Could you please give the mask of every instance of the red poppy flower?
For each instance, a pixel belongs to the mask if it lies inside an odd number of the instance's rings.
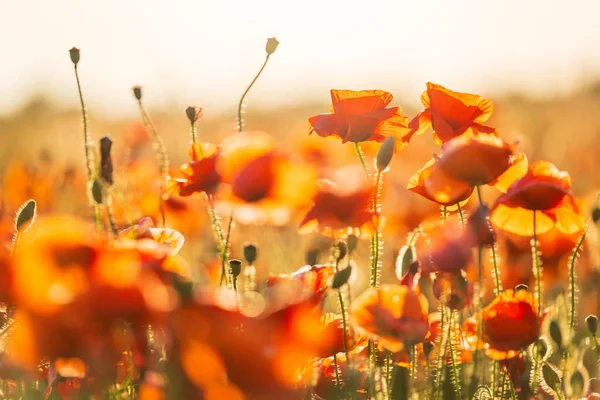
[[[560,171],[551,163],[544,161],[533,164],[526,175],[511,185],[507,192],[496,200],[490,218],[495,227],[508,232],[524,236],[533,236],[533,213],[536,212],[536,234],[541,234],[549,231],[554,227],[566,234],[572,234],[583,230],[584,225],[580,210],[576,200],[569,192],[571,181],[568,173]]]
[[[443,206],[452,206],[465,201],[469,199],[474,190],[473,186],[466,183],[450,177],[440,169],[436,158],[432,158],[418,171],[409,179],[407,189]]]
[[[520,350],[534,342],[539,335],[539,329],[537,307],[533,293],[523,290],[506,290],[499,295],[487,306],[482,311],[482,339],[486,346],[486,354],[493,359],[503,359],[515,357]]]
[[[376,214],[371,208],[371,204],[374,188],[366,178],[364,172],[358,167],[350,167],[335,171],[332,175],[332,180],[324,180],[319,181],[318,191],[313,200],[314,204],[302,221],[300,225],[303,231],[310,231],[315,227],[321,230],[331,229],[335,231],[345,229],[360,231],[362,227],[368,231],[373,230]]]
[[[428,239],[426,243],[417,245],[417,253],[421,268],[423,273],[438,272],[449,272],[456,273],[467,266],[472,257],[472,246],[468,239],[466,231],[457,222],[450,220],[443,222],[438,219],[430,224],[423,225],[423,229]]]
[[[332,106],[332,113],[314,116],[309,119],[311,131],[322,137],[335,137],[340,139],[344,142],[359,142],[370,141],[383,142],[386,137],[392,136],[396,138],[396,147],[405,147],[411,135],[407,123],[407,119],[402,113],[399,107],[388,107],[393,97],[390,93],[379,90],[354,91],[348,90],[331,90]]]
[[[432,128],[434,132],[435,139],[440,143],[446,142],[470,129],[473,134],[484,133],[495,133],[495,129],[481,124],[489,119],[493,111],[493,105],[491,101],[480,96],[466,93],[454,92],[439,85],[427,82],[427,90],[421,95],[421,100],[425,108],[410,122],[409,126],[414,133],[420,134]]]
[[[350,317],[351,323],[356,331],[378,341],[381,346],[393,352],[397,352],[403,348],[403,343],[410,343],[414,344],[423,341],[429,331],[428,316],[428,303],[424,297],[418,295],[406,286],[385,284],[377,288],[371,288],[364,292],[356,299],[352,303],[350,310]]]
[[[208,143],[194,143],[190,148],[189,152],[191,161],[183,165],[179,168],[178,173],[181,177],[169,177],[167,185],[167,191],[172,194],[176,194],[182,196],[189,196],[195,193],[202,193],[213,194],[216,190],[221,180],[221,176],[216,167],[220,154],[220,150],[215,145]]]
[[[445,302],[448,307],[455,310],[460,310],[470,305],[473,293],[473,287],[471,283],[467,281],[463,273],[457,272],[452,273],[444,272],[440,272],[436,274],[435,279],[432,284],[432,290],[436,298],[441,301],[443,295],[447,296]]]

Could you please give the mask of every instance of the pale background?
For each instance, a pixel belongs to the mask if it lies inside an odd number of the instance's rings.
[[[119,118],[137,115],[129,88],[135,84],[145,85],[149,107],[183,107],[189,104],[200,104],[210,113],[233,110],[242,91],[262,63],[266,38],[274,36],[282,43],[249,98],[254,107],[296,104],[301,101],[327,102],[329,88],[380,88],[394,92],[398,104],[416,107],[426,81],[433,81],[457,90],[480,92],[497,97],[507,93],[524,92],[530,95],[549,97],[581,90],[598,78],[600,67],[600,1],[504,0],[375,1],[289,0],[158,1],[154,0],[0,0],[0,114],[6,114],[19,108],[31,95],[42,94],[66,106],[78,106],[68,49],[74,45],[82,49],[80,70],[89,107],[107,116]]]

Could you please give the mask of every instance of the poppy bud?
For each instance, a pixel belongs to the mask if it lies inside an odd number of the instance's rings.
[[[392,136],[387,137],[381,146],[377,154],[376,161],[376,166],[378,171],[384,171],[388,166],[391,161],[395,151],[395,138]]]
[[[489,208],[482,204],[474,213],[470,215],[467,222],[468,236],[472,246],[493,246],[496,241],[496,236],[489,219]]]
[[[562,348],[562,335],[561,330],[559,324],[557,320],[552,320],[549,327],[550,335],[554,342],[558,345],[559,349]]]
[[[93,199],[97,204],[102,204],[103,202],[102,183],[97,179],[93,182],[92,186],[91,191]]]
[[[599,193],[596,198],[596,200],[592,209],[592,219],[594,223],[597,223],[600,219],[600,193]]]
[[[334,257],[338,263],[346,256],[347,252],[347,246],[345,242],[341,241],[337,241],[334,245],[333,253]]]
[[[416,255],[416,250],[414,246],[408,246],[404,245],[401,249],[396,260],[396,274],[398,279],[402,279],[410,270],[413,266],[417,260]]]
[[[272,37],[274,38],[268,38],[266,46],[266,51],[267,55],[269,55],[273,54],[276,50],[279,44],[279,43],[276,38]]]
[[[319,249],[315,248],[308,250],[305,254],[305,261],[306,265],[308,265],[312,266],[317,264],[318,263]]]
[[[100,168],[100,174],[102,178],[107,183],[111,185],[115,184],[114,183],[113,174],[113,165],[111,156],[112,140],[108,137],[104,137],[100,139],[100,161],[101,159]]]
[[[188,118],[192,124],[194,123],[201,117],[202,113],[202,108],[197,107],[193,106],[188,106],[185,111]]]
[[[594,336],[596,335],[598,328],[598,319],[596,315],[590,314],[590,315],[586,317],[585,321],[587,325],[587,327],[590,333]]]
[[[242,262],[237,259],[233,259],[229,261],[229,267],[231,275],[235,278],[236,278],[240,275],[242,268]]]
[[[257,247],[255,244],[251,243],[247,243],[244,245],[243,252],[244,258],[248,264],[252,264],[256,261],[257,257]]]
[[[358,244],[358,237],[355,235],[349,235],[346,240],[348,249],[348,252],[351,253],[355,250]]]
[[[515,286],[515,291],[519,291],[522,290],[526,291],[528,290],[528,286],[524,284],[517,284],[519,285]]]
[[[142,87],[140,86],[134,86],[133,88],[133,92],[135,97],[138,101],[142,99]]]
[[[74,47],[69,50],[71,60],[76,67],[80,59],[80,51],[78,48]]]
[[[347,283],[351,275],[352,271],[352,266],[348,265],[349,266],[344,269],[340,270],[336,272],[333,278],[332,284],[332,288],[334,289],[338,289],[342,286]]]
[[[24,227],[23,231],[27,230],[31,225],[36,217],[37,209],[37,205],[34,199],[30,199],[19,208],[16,215],[15,220],[15,230],[19,231],[23,227]],[[24,226],[27,224],[26,228]]]
[[[427,358],[433,349],[434,347],[434,345],[432,343],[428,342],[424,342],[423,345],[423,353],[424,353]]]

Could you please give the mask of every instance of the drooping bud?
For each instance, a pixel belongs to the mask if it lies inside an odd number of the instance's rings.
[[[244,245],[243,252],[244,258],[248,264],[252,265],[256,260],[257,258],[257,251],[258,253],[257,246],[253,243],[247,243]]]
[[[190,106],[186,108],[185,112],[190,122],[193,124],[201,118],[203,109],[198,107],[192,106]]]
[[[19,208],[16,214],[15,221],[15,230],[18,231],[22,230],[23,232],[27,230],[31,225],[34,221],[37,213],[37,205],[34,199],[30,199]]]
[[[376,166],[378,171],[384,171],[389,165],[391,161],[395,151],[395,138],[392,136],[387,137],[381,146],[377,154],[376,161]]]
[[[140,86],[134,86],[133,89],[133,93],[135,97],[138,101],[142,99],[142,87]]]
[[[353,266],[349,265],[347,267],[343,269],[336,272],[333,278],[332,284],[332,288],[334,289],[338,289],[347,283],[352,273],[352,267]]]
[[[489,218],[489,210],[487,206],[481,205],[474,213],[469,216],[467,223],[467,238],[472,246],[493,246],[496,241],[496,236]]]
[[[424,342],[423,345],[423,351],[426,357],[428,357],[431,352],[432,351],[434,346],[432,343],[428,342]]]
[[[114,185],[113,172],[113,164],[111,154],[112,140],[107,136],[100,139],[100,175],[104,181],[110,185]]]
[[[233,259],[229,261],[229,266],[231,275],[235,278],[237,278],[240,274],[242,270],[242,262],[237,259]]]
[[[350,253],[352,253],[356,248],[358,244],[358,237],[355,235],[351,235],[353,234],[349,235],[348,236],[346,240],[349,254]]]
[[[266,46],[266,51],[267,55],[269,55],[273,54],[276,50],[279,44],[279,43],[276,38],[272,37],[274,38],[268,38]]]
[[[69,50],[70,58],[74,65],[77,66],[77,65],[80,60],[80,51],[78,48],[74,47]]]
[[[590,333],[594,336],[596,335],[598,328],[598,318],[595,314],[590,314],[590,315],[586,317],[585,321],[588,329]]]
[[[346,256],[347,252],[347,246],[345,242],[340,240],[339,240],[334,244],[333,255],[335,259],[338,263]]]

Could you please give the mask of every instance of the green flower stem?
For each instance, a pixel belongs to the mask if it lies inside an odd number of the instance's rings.
[[[268,53],[262,66],[254,78],[244,92],[241,97],[239,102],[237,111],[238,125],[238,132],[242,132],[243,128],[242,109],[244,100],[248,93],[255,83],[265,68],[268,62],[270,56]]]
[[[355,142],[355,148],[359,159],[364,171],[368,178],[369,174],[368,171],[364,158],[362,151],[358,142]]]

